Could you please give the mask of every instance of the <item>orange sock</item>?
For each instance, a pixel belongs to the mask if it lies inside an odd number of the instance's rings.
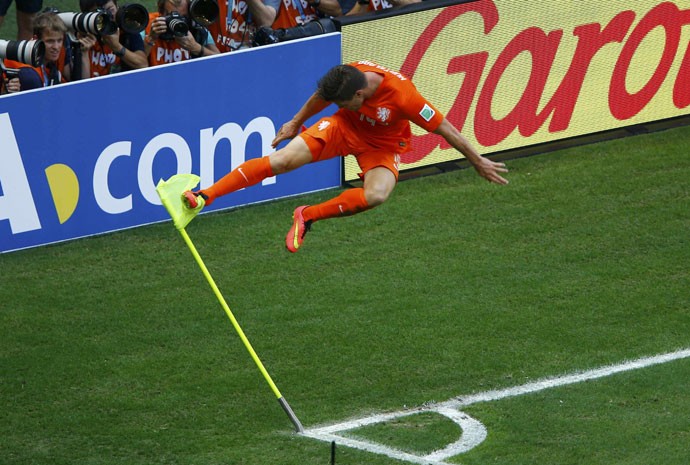
[[[199,191],[207,197],[206,205],[210,205],[216,198],[255,184],[265,179],[274,175],[270,165],[270,161],[268,157],[261,157],[248,160],[226,175],[211,186]]]
[[[303,212],[303,216],[305,220],[314,222],[320,220],[337,217],[352,215],[369,209],[370,207],[366,201],[363,188],[353,188],[345,191],[336,197],[325,202],[306,208]]]

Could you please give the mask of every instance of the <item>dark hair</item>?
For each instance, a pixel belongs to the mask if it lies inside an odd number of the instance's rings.
[[[320,97],[329,102],[338,101],[346,101],[352,99],[357,91],[363,89],[367,86],[366,78],[363,72],[353,66],[347,65],[338,65],[329,70],[317,83],[317,92]]]
[[[80,10],[83,12],[89,12],[98,8],[102,8],[102,7],[111,0],[79,0]],[[112,0],[115,5],[117,6],[117,0]]]

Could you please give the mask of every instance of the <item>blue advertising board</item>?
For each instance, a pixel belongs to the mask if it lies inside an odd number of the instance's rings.
[[[0,98],[0,253],[170,220],[155,191],[156,182],[179,173],[194,173],[201,177],[201,187],[208,186],[247,159],[267,155],[273,151],[270,144],[281,125],[291,119],[316,88],[316,81],[331,67],[340,63],[340,34],[329,34],[296,41],[73,83],[39,90],[7,95]],[[225,209],[339,186],[341,181],[341,160],[334,159],[308,165],[290,173],[267,179],[257,185],[218,199],[207,211]]]

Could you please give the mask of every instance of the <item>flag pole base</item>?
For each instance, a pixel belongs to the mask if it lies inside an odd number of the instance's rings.
[[[297,433],[303,433],[304,429],[301,423],[297,417],[292,410],[288,403],[283,396],[277,399],[279,403],[293,424]]]

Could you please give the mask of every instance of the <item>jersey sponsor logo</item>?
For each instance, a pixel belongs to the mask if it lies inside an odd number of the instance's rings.
[[[435,113],[435,111],[427,104],[425,104],[419,114],[426,122],[428,122],[434,117]]]
[[[330,122],[328,121],[322,121],[318,126],[318,130],[321,131],[325,130],[329,125],[330,127]]]

